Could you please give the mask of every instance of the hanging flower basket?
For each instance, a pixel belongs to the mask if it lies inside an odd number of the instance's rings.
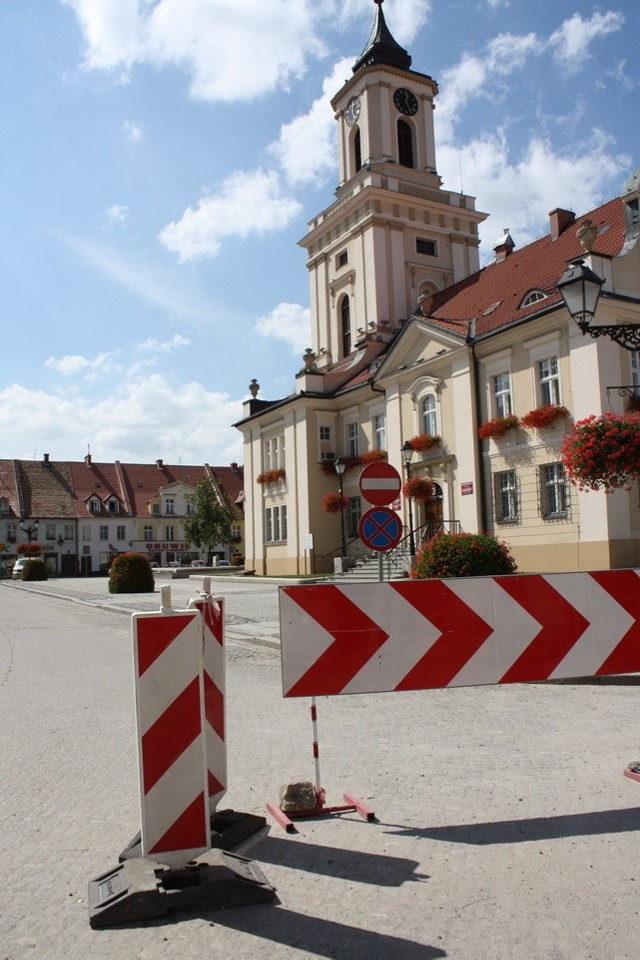
[[[524,416],[520,418],[520,422],[523,427],[530,429],[534,428],[540,429],[552,426],[557,420],[570,417],[570,413],[564,405],[548,405],[543,407],[532,410]]]
[[[285,468],[280,468],[278,469],[270,470],[260,474],[256,478],[256,483],[263,485],[269,485],[277,483],[286,478],[286,473]]]
[[[348,504],[347,499],[338,493],[328,493],[323,497],[322,504],[322,508],[324,512],[332,514],[338,513],[347,508]]]
[[[363,464],[384,460],[387,460],[388,456],[387,451],[379,449],[372,449],[362,454],[359,461]]]
[[[564,440],[562,454],[563,463],[571,482],[582,490],[601,490],[610,491],[621,488],[628,488],[631,482],[640,478],[640,413],[628,413],[623,416],[607,413],[597,417],[593,415],[576,423]]]
[[[478,435],[481,439],[496,438],[500,438],[504,436],[508,430],[517,427],[520,421],[517,416],[510,414],[509,415],[492,419],[482,424],[478,429]]]
[[[426,433],[424,433],[409,439],[409,443],[416,452],[423,452],[428,450],[441,442],[441,437],[438,435],[433,435]]]
[[[404,496],[410,499],[427,501],[431,499],[434,495],[435,489],[433,482],[429,478],[423,477],[411,477],[403,483],[402,492]]]

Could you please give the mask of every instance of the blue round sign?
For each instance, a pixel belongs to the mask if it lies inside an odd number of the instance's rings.
[[[358,533],[360,538],[366,546],[375,551],[384,551],[392,549],[398,544],[402,536],[402,525],[400,517],[392,510],[386,507],[374,507],[363,514],[359,522]]]

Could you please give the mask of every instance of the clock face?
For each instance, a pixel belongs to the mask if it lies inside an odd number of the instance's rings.
[[[418,102],[414,94],[409,90],[405,88],[398,88],[394,94],[394,103],[397,109],[403,114],[409,116],[413,116],[418,111]]]
[[[350,126],[353,126],[357,121],[360,115],[360,97],[354,96],[349,102],[346,109],[345,114],[346,123]]]

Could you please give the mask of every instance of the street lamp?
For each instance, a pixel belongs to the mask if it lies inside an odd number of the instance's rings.
[[[21,530],[27,534],[28,542],[28,556],[31,557],[31,552],[30,548],[32,536],[37,533],[40,521],[35,518],[31,524],[28,520],[29,519],[22,517],[19,524]]]
[[[556,285],[568,311],[583,334],[588,333],[593,339],[605,335],[629,351],[636,351],[640,349],[640,324],[625,324],[595,325],[591,322],[594,318],[602,286],[605,281],[584,264],[584,259],[577,259],[570,262],[566,271]]]
[[[343,476],[346,470],[346,462],[341,458],[339,457],[334,460],[334,468],[338,477],[339,483],[339,490],[341,501],[341,507],[340,511],[341,521],[341,556],[346,559],[346,546],[345,527],[343,503]]]
[[[406,440],[401,449],[402,457],[408,480],[410,479],[411,461],[414,451],[414,449],[409,440]],[[407,497],[409,510],[409,535],[410,555],[412,559],[415,555],[415,547],[413,523],[412,502],[411,497]]]

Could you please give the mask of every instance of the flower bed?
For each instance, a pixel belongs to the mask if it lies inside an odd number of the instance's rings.
[[[412,576],[415,579],[506,575],[515,573],[517,569],[515,562],[510,554],[506,544],[486,534],[455,533],[457,534],[439,534],[428,541],[420,552]]]
[[[492,419],[482,424],[478,429],[478,436],[482,439],[487,439],[492,437],[497,438],[503,437],[508,430],[517,427],[520,421],[517,416],[512,414],[505,416]]]
[[[597,417],[593,415],[576,423],[564,440],[562,454],[563,463],[571,482],[582,490],[611,490],[628,487],[632,481],[640,478],[640,413],[628,413],[623,416],[607,413]]]
[[[331,514],[338,513],[347,508],[348,502],[346,498],[338,493],[328,493],[323,497],[322,506],[323,511]]]
[[[429,500],[433,497],[435,490],[434,484],[429,478],[423,477],[412,477],[406,480],[402,488],[402,492],[405,497],[416,500]]]
[[[561,405],[548,405],[530,411],[520,419],[520,424],[527,429],[535,428],[539,429],[551,426],[558,420],[570,416],[569,412],[565,406]]]

